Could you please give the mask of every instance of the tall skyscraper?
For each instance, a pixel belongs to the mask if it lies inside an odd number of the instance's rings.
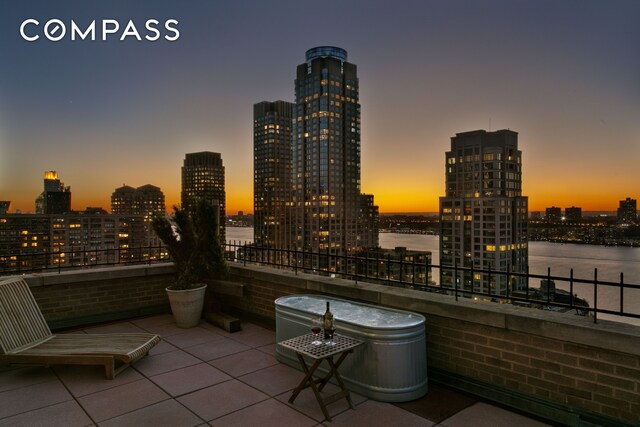
[[[65,187],[64,183],[61,182],[56,171],[45,171],[44,178],[44,191],[35,200],[36,213],[43,214],[65,214],[71,212],[71,191],[70,187]]]
[[[225,171],[222,160],[221,155],[217,153],[205,151],[206,152],[188,153],[186,154],[182,170],[182,181],[181,202],[182,208],[188,210],[194,208],[198,200],[202,199],[213,205],[218,207],[219,216],[218,219],[220,234],[219,232],[220,243],[224,244],[226,235],[225,230],[226,213],[225,208],[226,204],[225,183]]]
[[[293,178],[294,248],[332,254],[342,254],[357,248],[357,229],[360,188],[360,120],[359,87],[356,65],[347,62],[347,51],[338,47],[321,46],[306,51],[306,62],[297,66],[297,77],[295,81],[295,102],[293,116],[292,174]]]
[[[619,207],[617,211],[617,218],[619,222],[631,224],[637,221],[637,200],[628,197],[624,200],[619,201]]]
[[[277,100],[276,102],[261,102],[254,105],[254,241],[257,245],[278,248],[285,248],[291,245],[290,205],[292,198],[291,156],[292,128],[292,117],[293,103]]]
[[[456,134],[451,139],[451,151],[446,153],[446,196],[440,198],[440,261],[442,266],[454,266],[495,271],[526,273],[528,264],[528,251],[527,220],[528,198],[521,195],[522,173],[522,155],[517,145],[517,133],[509,130],[490,132],[480,130]],[[505,295],[510,284],[512,290],[523,290],[528,285],[524,279],[502,275],[474,272],[459,272],[456,278],[453,270],[441,269],[441,287],[454,288]]]
[[[11,203],[11,201],[4,201],[0,200],[0,214],[7,214],[9,210]]]
[[[358,232],[357,241],[358,248],[367,249],[375,248],[379,247],[379,207],[374,204],[374,196],[369,194],[361,194],[359,198]]]

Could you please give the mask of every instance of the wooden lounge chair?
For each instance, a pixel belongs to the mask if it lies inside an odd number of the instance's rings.
[[[158,335],[141,333],[95,334],[71,334],[53,335],[48,326],[26,282],[21,278],[0,281],[0,364],[31,364],[48,365],[59,364],[104,365],[107,379],[112,379],[120,372],[134,362],[148,354],[149,350],[161,340]]]

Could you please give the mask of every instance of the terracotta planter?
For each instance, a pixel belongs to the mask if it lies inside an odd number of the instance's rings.
[[[198,288],[185,290],[174,290],[166,288],[172,311],[177,326],[181,328],[190,328],[198,325],[202,315],[206,286],[205,284]]]

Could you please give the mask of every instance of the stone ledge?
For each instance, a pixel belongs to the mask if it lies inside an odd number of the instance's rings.
[[[499,304],[475,301],[465,298],[459,298],[457,302],[453,296],[375,284],[319,276],[300,272],[282,271],[268,267],[232,265],[232,274],[248,279],[253,279],[280,284],[292,287],[303,293],[325,294],[337,297],[384,305],[394,308],[418,312],[427,316],[432,315],[528,334],[635,355],[640,355],[640,327],[628,324],[603,320],[599,320],[597,324],[590,318],[539,310],[507,304]]]
[[[28,285],[32,287],[78,283],[83,282],[140,277],[169,274],[174,273],[175,269],[172,263],[160,263],[162,264],[119,266],[100,268],[95,268],[80,270],[73,270],[63,271],[59,273],[48,273],[25,275],[24,278]]]

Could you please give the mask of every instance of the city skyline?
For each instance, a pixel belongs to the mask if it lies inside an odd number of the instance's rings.
[[[154,184],[165,193],[168,207],[180,202],[180,166],[186,152],[219,151],[226,165],[227,212],[253,212],[252,107],[263,99],[292,101],[294,69],[300,62],[300,53],[320,44],[344,47],[359,68],[362,112],[362,193],[374,193],[381,212],[436,212],[445,181],[441,167],[451,136],[461,131],[516,129],[523,158],[523,192],[529,196],[529,210],[541,211],[550,206],[580,206],[585,211],[614,211],[625,197],[639,198],[636,159],[640,157],[640,88],[637,83],[640,67],[640,55],[634,43],[640,36],[635,17],[639,16],[640,4],[632,1],[504,2],[403,2],[393,5],[382,2],[328,2],[342,11],[324,24],[307,18],[312,8],[292,1],[275,5],[248,1],[235,3],[195,2],[186,10],[175,1],[134,4],[116,1],[89,5],[83,2],[2,4],[0,16],[0,54],[9,59],[0,69],[0,200],[12,200],[11,210],[33,211],[43,172],[54,169],[73,190],[72,209],[81,210],[88,206],[108,207],[112,190],[124,184]],[[26,18],[83,22],[105,18],[143,22],[147,19],[178,19],[181,37],[175,42],[27,42],[19,36],[19,24]],[[262,40],[282,40],[274,47]],[[330,31],[313,31],[321,25]]]

